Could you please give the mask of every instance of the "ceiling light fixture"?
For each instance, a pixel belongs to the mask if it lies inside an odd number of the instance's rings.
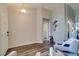
[[[24,2],[23,5],[22,3],[23,7],[21,10],[22,13],[26,13],[26,9],[24,7]]]

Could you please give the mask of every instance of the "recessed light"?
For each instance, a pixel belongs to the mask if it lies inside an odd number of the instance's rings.
[[[26,9],[22,8],[24,9],[21,9],[22,14],[23,13],[26,13]]]

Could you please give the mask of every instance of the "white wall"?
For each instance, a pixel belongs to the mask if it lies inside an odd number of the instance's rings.
[[[9,7],[8,9],[10,10],[8,10],[9,14],[8,17],[9,15],[9,33],[10,31],[9,36],[9,48],[17,46],[29,44],[34,43],[42,43],[42,18],[52,19],[51,18],[50,14],[51,16],[51,14],[52,13],[47,10],[42,8],[41,7],[36,9],[37,8],[26,8],[27,12],[26,14],[21,13],[19,8]]]
[[[39,42],[42,42],[43,40],[43,31],[42,33],[43,29],[43,18],[45,18],[51,20],[52,20],[52,11],[48,10],[44,8],[39,7],[37,10],[37,38]],[[51,28],[50,31],[51,32]],[[50,33],[50,34],[51,34],[52,33]]]
[[[51,20],[52,18],[52,11],[50,10],[48,10],[44,8],[42,8],[42,18],[45,18]]]
[[[17,46],[24,45],[32,43],[40,42],[41,44],[42,40],[42,18],[46,18],[51,20],[52,18],[52,21],[56,19],[58,20],[58,24],[57,31],[53,33],[56,35],[54,35],[55,37],[54,38],[56,42],[60,42],[60,43],[64,41],[65,39],[65,28],[64,24],[65,26],[64,17],[64,4],[59,5],[57,8],[56,7],[53,11],[53,13],[52,15],[52,11],[46,10],[45,8],[41,8],[41,7],[37,9],[38,10],[31,8],[30,10],[29,8],[25,10],[27,10],[27,13],[26,14],[22,14],[19,10],[19,7],[18,9],[14,8],[11,8],[10,6],[9,11],[9,30],[10,34],[9,41],[9,47],[13,47]]]
[[[61,4],[53,10],[52,17],[52,22],[55,20],[59,21],[57,22],[57,26],[58,25],[56,29],[56,31],[52,31],[53,33],[52,34],[54,37],[55,42],[58,43],[62,43],[65,39],[65,23],[64,14],[65,16],[64,11],[64,4]]]
[[[37,25],[36,30],[37,28],[37,37],[36,37],[39,43],[40,41],[42,44],[42,8],[37,8],[37,20],[36,21]]]
[[[27,10],[26,14],[21,13],[19,8],[13,8],[15,7],[11,8],[13,7],[9,7],[9,12],[8,10],[9,14],[9,30],[10,34],[9,39],[9,48],[12,47],[23,45],[34,43],[38,42],[37,41],[36,36],[36,17],[37,13],[36,15],[36,9],[30,8],[31,9],[27,8],[25,9]]]
[[[8,38],[7,34],[8,28],[8,10],[6,5],[4,4],[0,4],[0,55],[5,55],[6,52],[8,48]]]

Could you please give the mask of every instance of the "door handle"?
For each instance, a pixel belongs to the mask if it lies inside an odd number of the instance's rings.
[[[7,30],[7,36],[9,36],[9,32]]]

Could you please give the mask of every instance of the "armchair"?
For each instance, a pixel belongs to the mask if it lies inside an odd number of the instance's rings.
[[[75,39],[70,39],[64,42],[62,43],[64,44],[59,45],[55,45],[55,47],[56,49],[61,51],[66,55],[77,55],[78,51],[78,44],[79,40]]]

